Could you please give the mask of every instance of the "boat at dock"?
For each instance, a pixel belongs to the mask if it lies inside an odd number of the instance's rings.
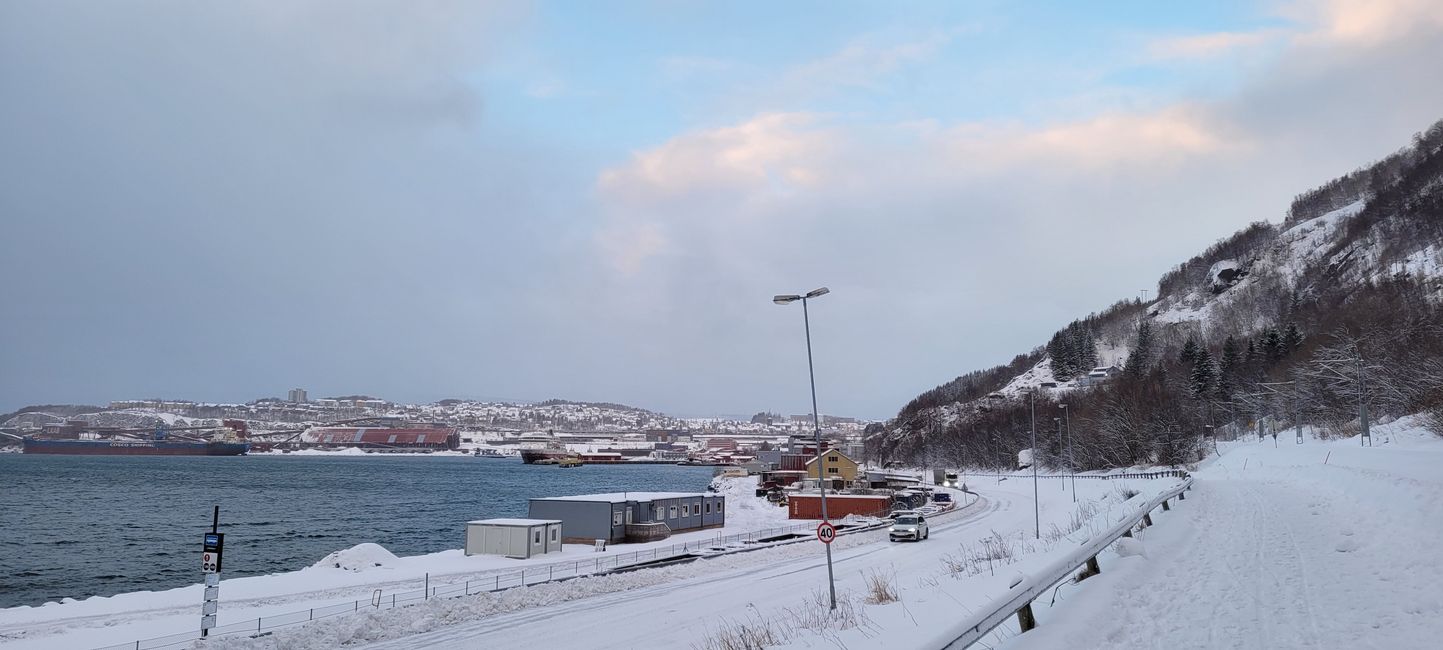
[[[145,438],[119,436],[84,438],[50,438],[39,436],[27,436],[22,439],[22,452],[27,454],[76,455],[179,455],[202,456],[235,456],[247,454],[250,445],[245,439],[238,437],[233,429],[222,427],[208,438],[175,436],[169,433],[162,427],[158,427],[150,436]]]

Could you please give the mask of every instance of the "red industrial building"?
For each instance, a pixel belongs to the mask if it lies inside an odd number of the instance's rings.
[[[303,440],[310,444],[324,446],[370,448],[375,449],[413,449],[454,450],[459,447],[460,439],[457,429],[441,426],[414,425],[409,427],[319,427],[308,430],[303,436]]]
[[[885,516],[890,512],[892,500],[890,496],[882,495],[853,495],[828,493],[827,498],[828,519],[837,520],[851,514],[862,516]],[[820,494],[798,494],[788,496],[789,519],[822,519]]]

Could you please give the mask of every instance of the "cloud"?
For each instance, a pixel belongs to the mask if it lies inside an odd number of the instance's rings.
[[[0,6],[0,142],[0,213],[9,241],[30,242],[0,257],[0,292],[8,303],[46,315],[0,333],[0,393],[9,404],[98,401],[146,394],[231,401],[274,394],[288,384],[309,385],[316,393],[375,392],[410,400],[481,389],[472,370],[450,360],[465,357],[520,363],[519,347],[481,344],[544,329],[528,322],[495,318],[495,311],[528,312],[539,279],[513,270],[561,264],[545,231],[554,229],[570,163],[540,146],[514,147],[486,117],[486,97],[468,79],[494,55],[492,44],[525,20],[524,9],[473,2],[402,5],[387,2],[163,3],[5,3]],[[530,388],[494,386],[490,394],[527,393]]]
[[[605,292],[645,313],[645,320],[625,320],[660,348],[683,349],[699,368],[730,367],[740,355],[760,365],[743,380],[758,395],[787,392],[786,378],[773,380],[757,358],[791,360],[785,313],[769,319],[756,297],[828,284],[834,292],[815,306],[813,337],[821,350],[818,370],[844,405],[876,404],[868,413],[889,412],[926,387],[1028,350],[1068,321],[1150,286],[1162,272],[1251,221],[1281,218],[1293,196],[1406,144],[1410,133],[1443,116],[1443,78],[1425,62],[1443,58],[1439,29],[1408,29],[1393,39],[1320,42],[1297,36],[1326,29],[1320,22],[1266,37],[1273,55],[1251,65],[1236,92],[1218,98],[1177,100],[1148,110],[1104,110],[1083,118],[1054,122],[954,121],[933,117],[886,124],[855,115],[763,113],[728,126],[693,129],[620,161],[597,176],[600,221],[593,251],[607,262]],[[1192,46],[1195,54],[1213,47],[1249,47],[1248,37]],[[650,323],[683,324],[686,334]],[[628,248],[628,233],[643,234]]]
[[[802,86],[820,90],[845,87],[876,88],[881,80],[905,67],[929,61],[939,53],[952,38],[951,33],[935,32],[917,40],[889,43],[879,43],[875,35],[854,40],[830,55],[795,66],[784,77],[785,86],[795,88]]]
[[[1312,0],[1289,5],[1282,12],[1305,27],[1299,36],[1300,42],[1311,43],[1373,46],[1417,32],[1435,31],[1443,27],[1443,4],[1432,0]]]
[[[1220,32],[1182,36],[1165,37],[1152,41],[1148,46],[1149,54],[1156,59],[1209,59],[1233,54],[1275,41],[1284,34],[1281,30],[1265,30],[1238,32]]]

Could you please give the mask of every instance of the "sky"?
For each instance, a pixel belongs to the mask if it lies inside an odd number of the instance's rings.
[[[771,304],[773,294],[832,289],[809,305],[818,405],[826,413],[885,419],[922,390],[1031,350],[1069,321],[1155,286],[1160,274],[1251,221],[1281,221],[1292,196],[1394,151],[1443,115],[1443,2],[1402,0],[869,3],[830,2],[237,2],[15,0],[0,7],[0,411],[41,403],[94,403],[151,397],[237,403],[305,387],[312,396],[364,394],[417,403],[447,398],[614,401],[684,416],[808,411],[810,403],[802,306]]]

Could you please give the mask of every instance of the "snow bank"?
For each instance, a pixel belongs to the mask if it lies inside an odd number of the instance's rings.
[[[379,568],[394,568],[399,558],[380,545],[373,543],[363,543],[353,547],[332,553],[313,565],[312,568],[336,568],[354,572],[364,571]]]

